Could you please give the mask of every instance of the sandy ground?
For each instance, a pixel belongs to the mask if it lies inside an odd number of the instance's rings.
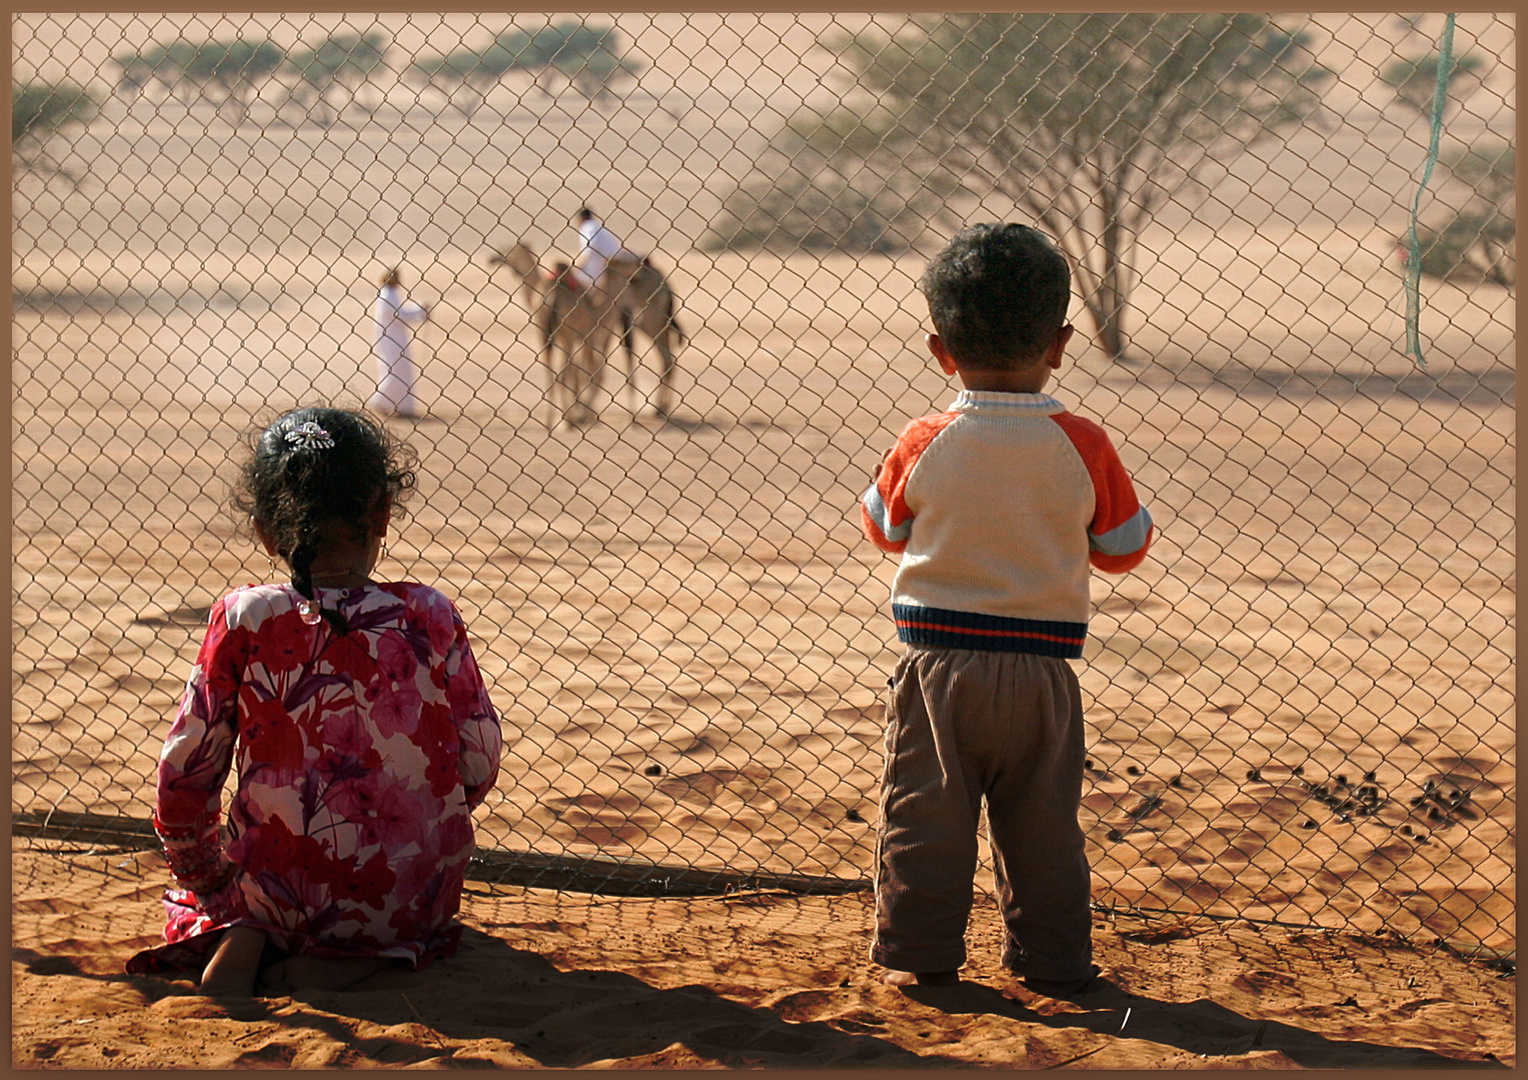
[[[700,251],[697,238],[761,139],[755,99],[790,89],[791,21],[759,52],[675,40],[674,84],[597,118],[569,98],[500,97],[475,117],[392,104],[337,128],[223,125],[206,106],[114,102],[69,159],[93,167],[97,188],[19,186],[15,234],[14,405],[13,812],[148,816],[153,765],[215,596],[268,571],[221,511],[228,451],[248,424],[313,396],[357,404],[372,390],[364,316],[383,262],[398,259],[434,317],[418,338],[428,419],[406,431],[423,458],[420,490],[390,551],[389,573],[438,585],[459,601],[508,734],[503,782],[478,821],[484,849],[862,880],[870,870],[880,761],[880,689],[898,653],[885,605],[893,564],[859,538],[855,502],[905,418],[945,406],[953,392],[921,354],[920,258],[747,256]],[[1400,934],[1411,943],[1180,921],[1105,924],[1098,945],[1124,991],[1059,1020],[970,987],[956,1005],[911,1000],[871,984],[861,898],[593,902],[538,892],[472,897],[463,957],[410,985],[314,1003],[266,1003],[255,1020],[221,1018],[185,986],[119,977],[125,954],[157,934],[159,873],[149,858],[17,856],[17,1043],[36,1061],[73,1064],[111,1024],[120,1064],[421,1061],[443,1053],[510,1064],[742,1064],[745,1043],[767,1063],[907,1063],[910,1054],[1009,1061],[1203,1065],[1231,1051],[1251,1064],[1436,1064],[1482,1023],[1510,1038],[1510,985],[1431,946],[1439,938],[1481,957],[1515,953],[1515,530],[1513,296],[1491,285],[1427,285],[1424,373],[1403,354],[1405,303],[1392,252],[1426,131],[1379,114],[1349,85],[1351,109],[1334,129],[1248,156],[1194,212],[1165,217],[1148,237],[1131,366],[1079,346],[1055,392],[1114,433],[1161,530],[1140,573],[1095,582],[1093,636],[1081,667],[1093,748],[1083,812],[1100,903]],[[673,277],[688,335],[673,422],[637,415],[613,376],[595,426],[548,431],[528,315],[485,255],[520,235],[543,251],[570,245],[569,213],[594,200]],[[637,1002],[664,1046],[623,1034],[582,1058],[589,1020]],[[469,971],[514,1018],[462,1015],[447,984]],[[672,952],[696,918],[737,948]],[[169,1047],[145,1038],[168,1017],[200,1021]],[[59,1039],[60,1017],[102,1025],[76,1042]],[[568,991],[555,1010],[528,981],[544,976]],[[999,986],[989,947],[971,977]]]
[[[1372,938],[1183,919],[1100,918],[1094,942],[1109,981],[1071,1002],[1040,997],[1007,980],[996,966],[995,911],[980,906],[972,936],[973,962],[959,988],[902,991],[882,986],[867,959],[866,897],[810,898],[757,894],[686,900],[601,899],[531,890],[468,891],[459,955],[418,973],[383,973],[350,990],[226,1003],[199,996],[190,981],[125,976],[124,957],[158,938],[155,897],[165,876],[154,854],[13,850],[12,1060],[15,1068],[102,1069],[409,1067],[450,1068],[872,1068],[949,1067],[1171,1069],[1515,1068],[1515,983],[1496,971],[1440,949]]]

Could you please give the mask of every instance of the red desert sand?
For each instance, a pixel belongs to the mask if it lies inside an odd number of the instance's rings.
[[[1095,947],[1108,982],[1072,1001],[1050,1000],[1023,989],[996,966],[998,921],[992,906],[979,903],[971,936],[972,960],[959,987],[900,990],[885,986],[867,957],[869,897],[799,897],[762,893],[693,899],[614,898],[468,885],[461,952],[421,972],[385,972],[350,990],[223,1002],[198,995],[193,980],[124,976],[125,957],[159,939],[163,863],[152,853],[52,850],[13,849],[13,1065],[18,1068],[139,1069],[258,1067],[773,1068],[959,1066],[1110,1069],[1343,1068],[1499,1068],[1515,1066],[1515,983],[1501,973],[1438,948],[1369,937],[1177,918],[1096,920]]]
[[[921,259],[701,251],[706,224],[763,138],[745,96],[797,93],[796,67],[829,16],[749,16],[750,48],[706,48],[719,16],[619,16],[646,56],[691,56],[674,77],[696,107],[675,117],[638,94],[593,127],[598,149],[567,166],[576,102],[503,87],[474,121],[400,84],[363,130],[241,128],[169,105],[113,101],[81,146],[100,147],[94,181],[149,223],[97,228],[103,194],[27,187],[17,210],[16,289],[42,299],[14,312],[15,639],[13,810],[149,818],[156,757],[216,596],[267,571],[218,504],[240,430],[295,397],[359,403],[375,388],[365,331],[381,259],[399,259],[434,318],[418,337],[427,420],[403,431],[422,453],[421,484],[383,570],[438,585],[459,603],[507,733],[503,780],[478,819],[480,848],[865,879],[873,863],[884,681],[899,652],[886,604],[894,565],[859,536],[856,501],[904,421],[954,396],[922,351]],[[1333,123],[1242,160],[1200,204],[1169,207],[1140,241],[1151,257],[1132,317],[1139,364],[1117,364],[1081,341],[1057,380],[1056,395],[1112,430],[1162,532],[1139,573],[1095,583],[1094,641],[1081,665],[1093,754],[1083,811],[1100,903],[1216,912],[1232,921],[1099,917],[1095,947],[1112,985],[1070,1004],[1034,997],[1002,976],[991,903],[980,901],[963,986],[893,990],[867,962],[868,897],[659,899],[472,888],[461,954],[416,976],[381,976],[354,992],[219,1006],[182,981],[127,978],[123,961],[159,938],[164,867],[153,853],[18,848],[13,857],[14,1061],[64,1068],[406,1065],[788,1067],[941,1064],[1088,1068],[1444,1066],[1515,1061],[1513,982],[1434,943],[1514,955],[1514,331],[1506,289],[1428,283],[1425,375],[1403,353],[1405,297],[1393,257],[1413,170],[1426,156],[1426,123],[1390,124],[1349,80],[1393,56],[1386,16],[1325,15],[1321,37],[1348,33],[1365,55],[1322,55],[1343,77]],[[549,432],[530,316],[489,251],[525,237],[545,257],[570,254],[569,213],[587,196],[676,282],[686,333],[673,421],[633,417],[610,377],[597,424]],[[82,46],[78,21],[16,46],[72,59],[89,80],[123,41],[115,22]],[[355,191],[407,209],[384,245]],[[413,183],[378,147],[428,159],[439,182]],[[429,47],[453,48],[478,22],[450,15]],[[304,21],[263,14],[248,20],[294,40]],[[256,226],[252,198],[292,233]],[[323,165],[340,134],[355,156]],[[1345,927],[1332,933],[1244,919]]]

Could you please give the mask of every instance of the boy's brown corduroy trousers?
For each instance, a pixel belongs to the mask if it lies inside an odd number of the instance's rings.
[[[980,808],[985,798],[1000,905],[1009,935],[1003,965],[1024,978],[1064,981],[1085,976],[1091,969],[1090,872],[1078,819],[1085,754],[1082,702],[1077,676],[1066,659],[1020,653],[912,646],[899,663],[888,690],[885,776],[878,836],[876,933],[871,960],[893,970],[928,972],[956,970],[965,962],[964,934],[972,903]]]

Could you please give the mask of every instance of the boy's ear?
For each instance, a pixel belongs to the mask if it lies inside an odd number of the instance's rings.
[[[384,497],[374,511],[371,526],[372,535],[385,538],[390,520],[392,507],[392,502],[391,498]]]
[[[1068,323],[1061,327],[1045,357],[1046,364],[1053,369],[1059,369],[1067,346],[1075,331],[1074,325]]]
[[[945,346],[939,334],[935,333],[929,333],[926,338],[927,347],[945,374],[950,375],[957,375],[958,367],[956,361]]]

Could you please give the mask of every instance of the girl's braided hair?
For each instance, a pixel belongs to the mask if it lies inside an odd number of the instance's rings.
[[[310,602],[314,597],[310,571],[326,529],[348,528],[356,541],[364,539],[371,517],[386,502],[396,515],[403,495],[415,487],[417,458],[412,448],[363,413],[320,406],[309,406],[285,412],[250,439],[250,451],[236,481],[231,504],[240,517],[259,522],[292,572],[292,585]],[[323,608],[320,612],[340,634],[347,629],[342,615]]]

